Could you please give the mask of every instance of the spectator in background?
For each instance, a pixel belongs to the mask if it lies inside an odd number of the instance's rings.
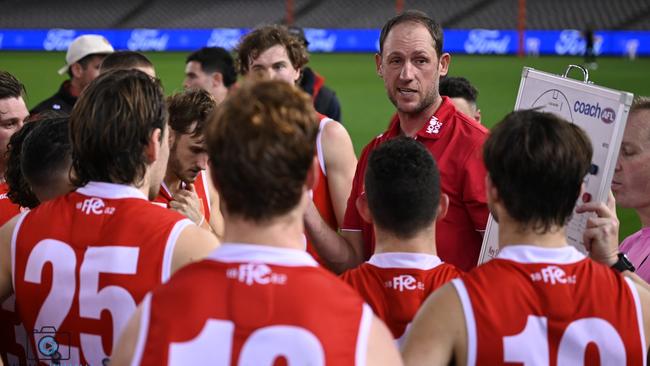
[[[594,47],[595,47],[595,37],[592,25],[588,25],[584,31],[583,36],[585,43],[584,61],[587,67],[595,70],[598,66],[596,60],[596,55]]]
[[[69,114],[81,93],[87,86],[92,81],[99,76],[100,66],[105,56],[113,52],[113,48],[106,38],[100,35],[89,34],[77,37],[69,46],[66,55],[66,65],[57,72],[61,75],[68,72],[69,79],[63,82],[60,87],[58,92],[51,97],[43,101],[31,110],[30,114],[37,114],[49,110],[63,111]]]
[[[209,92],[213,97],[218,105],[225,99],[230,88],[234,85],[237,80],[237,73],[235,67],[233,58],[228,51],[220,47],[204,47],[194,52],[187,57],[185,71],[184,88],[201,88]]]
[[[135,51],[117,51],[107,56],[101,64],[100,71],[100,75],[111,70],[120,69],[136,69],[156,78],[156,74],[153,63],[143,54]]]
[[[633,208],[639,216],[642,224],[642,229],[628,237],[621,243],[620,250],[628,255],[630,259],[637,269],[637,274],[647,282],[650,282],[650,228],[650,177],[650,97],[638,97],[631,106],[612,182],[612,190],[619,205],[626,208]]]
[[[446,77],[441,78],[439,89],[440,95],[449,97],[456,107],[456,109],[479,122],[481,122],[481,112],[477,105],[478,91],[466,78],[462,77],[444,76]]]
[[[302,69],[301,78],[298,84],[304,91],[311,95],[313,100],[315,109],[320,113],[337,121],[341,122],[341,110],[340,103],[334,91],[325,85],[325,78],[306,65]],[[303,28],[293,26],[288,28],[290,33],[299,39],[307,50],[309,43],[305,36]]]

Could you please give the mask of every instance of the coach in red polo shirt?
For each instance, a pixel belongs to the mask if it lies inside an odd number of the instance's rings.
[[[305,218],[307,229],[321,257],[326,258],[328,266],[337,272],[357,265],[373,253],[374,243],[372,224],[364,221],[359,215],[356,203],[359,198],[364,200],[363,187],[365,171],[369,155],[373,149],[388,139],[401,135],[411,136],[424,144],[437,161],[441,175],[442,191],[449,199],[450,204],[447,213],[437,223],[436,237],[438,253],[442,259],[465,270],[473,268],[476,264],[488,215],[484,182],[486,173],[482,160],[482,145],[488,133],[486,128],[457,110],[447,97],[441,97],[438,90],[439,78],[447,73],[451,55],[442,52],[442,28],[424,13],[416,11],[408,11],[389,20],[383,27],[380,38],[380,51],[376,56],[377,72],[384,82],[389,98],[398,110],[387,131],[375,138],[365,147],[359,160],[340,236],[324,228],[322,221],[310,209]],[[404,211],[412,208],[403,206]]]

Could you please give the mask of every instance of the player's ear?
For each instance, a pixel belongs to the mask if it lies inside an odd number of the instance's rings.
[[[155,162],[158,158],[162,147],[161,144],[161,136],[162,132],[160,128],[155,128],[150,136],[149,140],[145,149],[145,155],[149,164]]]
[[[310,168],[308,171],[305,184],[308,190],[314,190],[318,182],[318,173],[320,169],[320,167],[317,155],[314,155]]]
[[[449,198],[447,194],[441,192],[439,202],[437,209],[436,216],[436,221],[440,220],[446,216],[448,210],[449,204]]]
[[[481,121],[481,110],[477,108],[474,114],[474,118],[476,121],[480,123]]]
[[[365,192],[365,191],[358,196],[356,201],[355,203],[358,211],[363,220],[369,223],[373,222],[371,213],[368,205],[367,196]]]
[[[223,84],[223,76],[222,74],[218,72],[214,72],[213,74],[212,72],[212,80],[214,85],[219,85]]]

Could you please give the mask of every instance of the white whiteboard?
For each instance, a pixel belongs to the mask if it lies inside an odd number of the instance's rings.
[[[554,113],[584,129],[589,137],[593,147],[592,170],[585,178],[586,191],[590,194],[593,200],[605,202],[609,191],[622,138],[633,97],[631,93],[618,91],[524,67],[514,110],[538,108],[542,111]],[[498,255],[498,224],[490,214],[487,225],[478,264],[484,263]],[[567,227],[567,242],[586,253],[582,240],[587,214],[578,214],[574,213]],[[582,198],[578,197],[577,205],[582,203]]]

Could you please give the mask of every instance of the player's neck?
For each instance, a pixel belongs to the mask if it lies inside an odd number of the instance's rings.
[[[499,223],[499,244],[500,248],[512,245],[532,245],[547,248],[554,248],[563,247],[567,245],[566,235],[564,227],[554,226],[549,230],[541,234],[531,226],[525,227],[511,219],[502,218]]]
[[[402,132],[405,136],[412,137],[416,135],[420,131],[424,125],[429,119],[437,110],[440,106],[442,102],[442,97],[439,96],[433,104],[419,112],[411,113],[402,112],[398,110],[398,115],[400,122],[400,127]]]
[[[169,191],[172,195],[177,192],[180,188],[181,184],[181,179],[176,176],[170,169],[168,169],[163,180],[163,182],[165,186]]]
[[[375,254],[396,252],[419,253],[434,255],[437,255],[435,241],[435,228],[421,231],[413,237],[408,239],[400,238],[391,233],[382,230],[382,229],[375,227]]]
[[[228,214],[227,209],[223,211],[224,221],[224,231],[223,242],[244,243],[270,246],[283,248],[304,249],[305,247],[304,225],[303,220],[307,197],[306,193],[302,200],[296,207],[286,214],[281,215],[265,221],[256,221],[238,216],[233,216]]]

